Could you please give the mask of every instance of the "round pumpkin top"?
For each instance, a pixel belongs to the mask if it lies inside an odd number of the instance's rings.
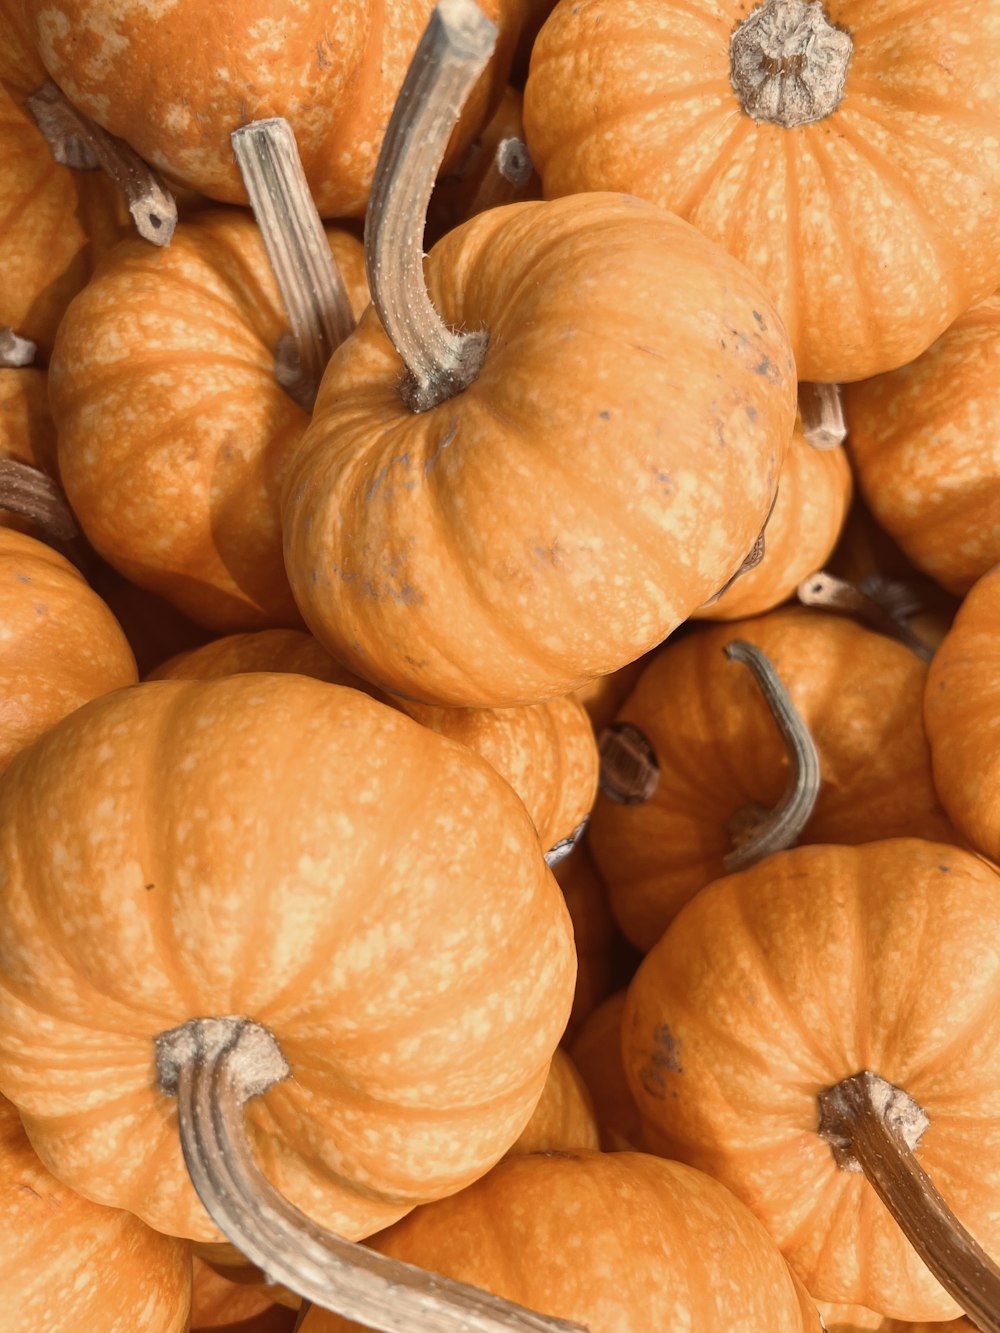
[[[970,1320],[964,1317],[951,1321],[914,1322],[890,1319],[858,1306],[839,1305],[819,1302],[819,1308],[825,1322],[828,1333],[975,1333],[976,1327]]]
[[[915,1154],[958,1217],[989,1253],[1000,1250],[1000,1170],[998,1166],[1000,1063],[1000,874],[989,862],[955,847],[912,839],[896,839],[859,847],[807,846],[784,852],[707,887],[684,908],[640,966],[629,990],[622,1031],[625,1068],[650,1148],[709,1171],[735,1191],[763,1221],[815,1298],[862,1305],[896,1319],[953,1319],[960,1311],[925,1267],[862,1174],[840,1168],[819,1130],[818,1094],[860,1071],[869,1070],[909,1093],[930,1120]]]
[[[268,1178],[310,1216],[351,1238],[370,1233],[420,1202],[474,1180],[517,1137],[537,1100],[572,1001],[574,966],[569,919],[524,807],[506,783],[479,757],[359,693],[299,676],[256,674],[211,681],[153,681],[95,703],[53,731],[13,764],[0,791],[0,1087],[19,1105],[35,1149],[59,1176],[100,1201],[117,1201],[169,1233],[218,1239],[183,1170],[173,1100],[157,1090],[153,1038],[194,1017],[243,1015],[271,1030],[293,1074],[249,1106],[247,1118],[256,1157]]]
[[[480,374],[463,392],[420,414],[407,410],[400,396],[401,363],[372,308],[329,362],[311,423],[290,467],[283,499],[286,568],[302,614],[317,637],[358,673],[389,689],[433,703],[502,707],[555,696],[623,665],[660,640],[723,584],[753,545],[767,512],[795,418],[795,380],[784,333],[757,283],[729,257],[679,220],[633,198],[595,194],[546,203],[526,202],[482,213],[440,240],[426,260],[431,302],[449,327],[487,331],[489,341]]]
[[[801,379],[815,381],[857,380],[900,366],[918,356],[953,319],[1000,283],[1000,157],[996,134],[996,107],[1000,92],[1000,9],[974,0],[935,0],[934,5],[913,5],[907,0],[766,0],[629,0],[562,0],[538,35],[525,92],[525,124],[529,148],[548,197],[584,190],[626,189],[676,212],[744,261],[765,284],[789,329]]]

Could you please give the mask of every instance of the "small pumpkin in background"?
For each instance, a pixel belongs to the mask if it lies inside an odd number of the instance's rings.
[[[15,368],[0,368],[0,464],[8,460],[37,470],[50,479],[57,475],[55,430],[48,407],[46,373],[37,367],[26,366]],[[0,481],[0,526],[25,532],[44,540],[47,534],[41,511],[33,514],[5,508],[4,499],[10,500]]]
[[[617,927],[609,905],[607,889],[595,865],[584,837],[567,857],[555,866],[555,876],[562,890],[573,923],[577,960],[577,978],[572,1009],[563,1040],[568,1043],[595,1007],[635,969],[629,947]]]
[[[818,1308],[825,1321],[827,1333],[976,1333],[976,1326],[965,1316],[955,1320],[914,1323],[887,1318],[858,1306],[836,1305],[818,1301]]]
[[[233,1281],[222,1275],[196,1255],[193,1261],[193,1276],[190,1325],[191,1333],[292,1333],[297,1317],[296,1310],[276,1302],[265,1284]]]
[[[644,1148],[641,1117],[626,1077],[622,1057],[621,1028],[627,993],[623,988],[609,996],[586,1017],[570,1044],[570,1053],[590,1095],[599,1131],[601,1148],[605,1151],[638,1151]]]
[[[599,1133],[588,1088],[567,1052],[561,1047],[556,1047],[544,1087],[530,1119],[521,1134],[506,1154],[595,1150],[599,1148]]]
[[[3,34],[3,40],[0,44],[0,85],[17,101],[32,93],[44,82],[46,75],[44,67],[39,59],[31,33],[26,24],[19,0],[0,0],[0,30]]]
[[[44,1167],[29,1144],[15,1107],[0,1097],[0,1275],[11,1329],[64,1330],[99,1330],[114,1333],[188,1333],[191,1304],[191,1260],[187,1244],[154,1231],[128,1212],[96,1205],[61,1183]]]
[[[584,707],[590,718],[595,734],[599,734],[614,718],[619,709],[633,689],[647,662],[647,654],[613,672],[593,679],[573,691],[573,695]]]
[[[899,369],[845,388],[844,402],[849,432],[849,449],[859,485],[874,516],[918,568],[959,597],[1000,560],[1000,389],[994,369],[1000,354],[1000,295],[999,291],[963,312],[922,355]]]

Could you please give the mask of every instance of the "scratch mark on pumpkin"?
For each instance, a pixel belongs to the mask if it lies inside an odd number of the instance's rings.
[[[426,461],[424,467],[425,476],[431,474],[439,457],[444,450],[449,447],[457,435],[458,428],[457,423],[453,421],[447,432],[443,435]]]

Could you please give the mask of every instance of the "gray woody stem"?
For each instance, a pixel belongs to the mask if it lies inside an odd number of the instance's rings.
[[[1000,1269],[956,1218],[917,1159],[906,1137],[906,1121],[916,1108],[911,1098],[876,1074],[865,1070],[820,1094],[820,1134],[832,1143],[839,1162],[846,1169],[860,1169],[933,1275],[984,1333],[1000,1333]]]
[[[177,221],[176,203],[161,179],[124,141],[109,134],[76,109],[50,79],[27,99],[27,106],[47,141],[56,160],[67,165],[79,165],[93,161],[103,169],[123,194],[139,234],[153,244],[164,246],[170,243]]]
[[[858,586],[824,571],[818,571],[798,585],[797,596],[801,604],[855,617],[868,627],[904,644],[925,661],[931,661],[933,650],[913,632],[901,607],[900,592],[905,590],[900,584],[875,577]]]
[[[820,788],[820,765],[815,743],[769,659],[757,646],[742,640],[733,640],[724,649],[726,657],[747,665],[762,692],[787,748],[790,768],[786,790],[780,801],[753,830],[752,836],[724,857],[723,864],[728,874],[743,869],[773,853],[794,846],[813,812]]]
[[[847,430],[843,411],[840,386],[836,384],[804,382],[799,385],[798,395],[800,416],[805,439],[817,450],[826,451],[839,447],[846,438]]]
[[[406,405],[415,412],[424,411],[464,390],[477,376],[486,352],[486,332],[460,333],[446,326],[430,301],[423,275],[423,237],[428,203],[452,128],[472,87],[487,62],[495,44],[496,28],[471,0],[439,0],[409,68],[384,139],[372,185],[365,230],[367,276],[373,304],[390,339],[408,370],[401,392]]]
[[[0,509],[15,513],[39,525],[52,541],[67,541],[78,534],[77,526],[62,494],[56,484],[43,472],[27,464],[11,459],[0,459]]]
[[[312,409],[322,376],[332,352],[351,334],[355,323],[345,287],[334,261],[304,173],[292,128],[283,118],[270,118],[245,125],[232,133],[231,142],[257,224],[261,232],[290,323],[291,337],[279,346],[276,373],[282,386],[307,412]]]
[[[30,365],[33,361],[37,350],[36,344],[30,340],[19,336],[8,326],[2,326],[0,330],[0,368],[19,368]]]
[[[244,1104],[292,1074],[271,1032],[245,1017],[195,1019],[156,1038],[156,1062],[161,1091],[177,1096],[181,1145],[192,1182],[210,1216],[231,1242],[268,1275],[318,1305],[383,1333],[587,1333],[578,1325],[538,1314],[481,1290],[397,1261],[330,1233],[306,1217],[271,1186],[253,1160],[244,1122]]]
[[[469,218],[494,207],[505,205],[522,197],[533,175],[533,164],[526,145],[517,137],[510,137],[500,141],[489,165],[473,197],[468,210]]]

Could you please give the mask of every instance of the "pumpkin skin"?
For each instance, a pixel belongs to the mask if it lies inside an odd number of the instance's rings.
[[[599,1133],[588,1089],[568,1053],[561,1047],[556,1047],[542,1094],[526,1126],[507,1154],[595,1150],[599,1148]]]
[[[574,966],[569,918],[521,801],[484,760],[359,693],[297,676],[258,673],[213,681],[153,681],[92,703],[16,758],[0,786],[0,1087],[18,1106],[35,1149],[60,1178],[100,1202],[117,1201],[164,1231],[203,1240],[220,1240],[186,1176],[177,1132],[175,1100],[157,1091],[153,1040],[187,1019],[217,1014],[251,1017],[274,1033],[295,1075],[247,1106],[246,1119],[255,1157],[268,1178],[308,1215],[351,1239],[370,1233],[431,1197],[460,1188],[489,1168],[521,1132],[537,1100],[572,1001]]]
[[[570,1041],[584,1019],[614,987],[617,975],[625,971],[623,955],[627,948],[611,913],[606,886],[601,879],[584,838],[565,859],[555,867],[555,876],[563,892],[573,924],[578,967],[573,1004],[563,1041]]]
[[[788,327],[801,379],[822,382],[864,379],[916,358],[966,308],[1000,283],[1000,156],[996,136],[996,105],[1000,92],[1000,12],[966,0],[942,0],[930,10],[899,0],[827,0],[823,13],[831,23],[850,32],[854,43],[843,99],[831,115],[790,129],[746,114],[731,80],[730,42],[735,29],[757,7],[752,0],[630,0],[562,0],[538,36],[525,92],[525,122],[529,148],[548,198],[584,190],[628,190],[676,212],[741,259],[764,283]]]
[[[28,1142],[15,1107],[0,1097],[0,1280],[13,1328],[53,1333],[74,1329],[119,1333],[187,1333],[191,1300],[191,1260],[187,1244],[154,1231],[127,1212],[102,1207],[73,1192],[47,1172]]]
[[[0,645],[0,771],[7,767],[16,754],[66,716],[93,698],[137,682],[136,663],[124,634],[112,613],[70,562],[43,543],[26,534],[0,526],[0,624],[4,629]]]
[[[612,910],[624,934],[644,952],[654,945],[676,912],[701,887],[725,873],[723,857],[734,848],[731,827],[748,805],[774,808],[784,791],[788,769],[786,750],[765,702],[750,673],[724,658],[724,645],[738,637],[759,646],[771,660],[815,742],[820,756],[821,788],[814,812],[799,841],[856,843],[897,836],[924,836],[958,840],[936,795],[920,713],[928,667],[912,650],[842,617],[791,606],[756,619],[702,629],[664,647],[650,663],[616,721],[637,727],[650,743],[659,765],[659,782],[649,800],[628,806],[598,794],[588,834],[590,849],[607,886]]]
[[[295,1310],[275,1302],[266,1285],[231,1281],[195,1255],[194,1259],[190,1329],[192,1333],[292,1333],[297,1316]]]
[[[581,706],[569,697],[523,708],[495,710],[435,708],[382,693],[341,666],[307,633],[289,629],[228,636],[173,658],[151,673],[150,679],[208,679],[250,671],[290,671],[364,691],[381,702],[401,710],[431,730],[464,744],[484,758],[506,779],[523,800],[534,823],[543,849],[547,851],[571,836],[588,817],[597,789],[598,757],[593,731]]]
[[[586,1019],[570,1045],[572,1059],[590,1094],[598,1124],[601,1148],[605,1151],[637,1151],[643,1149],[642,1120],[626,1079],[622,1057],[621,1025],[628,992],[623,989],[606,998]]]
[[[177,0],[166,8],[124,8],[113,0],[25,0],[24,9],[43,64],[71,101],[110,132],[126,139],[142,158],[189,187],[226,203],[248,202],[230,150],[230,131],[255,119],[281,115],[293,124],[307,178],[321,214],[326,217],[362,216],[384,130],[409,61],[433,9],[432,0],[309,0],[291,7],[280,0],[243,0],[239,6],[205,6],[198,0]],[[501,28],[495,56],[470,98],[457,144],[468,144],[503,89],[520,18],[521,3],[485,0],[481,7]]]
[[[630,987],[623,1024],[623,1059],[649,1148],[711,1172],[743,1199],[765,1225],[814,1298],[861,1305],[900,1320],[945,1320],[962,1313],[936,1282],[860,1172],[842,1171],[818,1131],[817,1094],[864,1069],[873,1071],[910,1094],[931,1120],[915,1153],[949,1205],[989,1253],[1000,1248],[998,1088],[1000,1084],[1000,874],[983,859],[949,845],[899,838],[860,847],[807,846],[776,854],[748,870],[717,881],[688,903],[643,962]]]
[[[19,0],[0,0],[0,30],[3,34],[3,40],[0,44],[0,85],[17,100],[30,94],[40,87],[47,75],[38,57],[31,34],[25,23]]]
[[[43,370],[30,366],[17,368],[0,368],[0,458],[24,463],[53,477],[57,475],[55,430],[48,407],[46,374]],[[45,535],[38,524],[27,517],[0,507],[0,526],[26,532],[43,540]]]
[[[820,1301],[819,1309],[825,1320],[827,1333],[976,1333],[976,1326],[967,1318],[963,1317],[956,1320],[944,1322],[918,1323],[889,1319],[858,1306],[831,1305]]]
[[[197,622],[218,631],[298,624],[299,618],[283,571],[278,499],[284,468],[309,418],[275,379],[273,353],[288,323],[260,234],[248,212],[212,210],[178,226],[169,248],[158,248],[136,238],[119,245],[69,310],[60,331],[50,373],[50,397],[58,431],[60,476],[79,523],[95,549],[131,582],[160,595]],[[355,312],[367,300],[360,242],[339,229],[328,236]]]
[[[427,257],[426,274],[431,301],[449,327],[488,330],[489,344],[479,377],[461,394],[417,415],[398,396],[403,366],[371,308],[328,363],[311,424],[290,466],[282,501],[286,566],[299,608],[316,637],[357,673],[388,689],[432,703],[485,707],[513,706],[567,693],[592,677],[615,671],[659,641],[723,584],[753,545],[765,518],[795,418],[795,381],[784,333],[756,283],[729,258],[680,221],[636,199],[596,194],[551,202],[526,202],[483,212],[443,238]]]
[[[850,452],[859,485],[876,519],[920,569],[960,597],[1000,559],[1000,389],[994,369],[1000,354],[1000,293],[995,293],[961,315],[924,354],[902,368],[847,388],[844,397]]]
[[[1000,709],[997,702],[997,681],[1000,668],[1000,565],[975,584],[961,606],[954,623],[931,662],[924,699],[924,719],[931,750],[934,779],[943,804],[955,825],[977,849],[1000,861],[1000,763],[997,751],[997,738],[1000,733]]]
[[[819,1333],[819,1318],[755,1219],[718,1183],[679,1164],[636,1153],[582,1153],[512,1157],[460,1194],[419,1210],[371,1242],[381,1252],[477,1285],[543,1313],[582,1323],[592,1333],[628,1333],[640,1329],[697,1329],[701,1333],[805,1333]],[[303,1322],[302,1333],[340,1333],[360,1326],[313,1306]]]

